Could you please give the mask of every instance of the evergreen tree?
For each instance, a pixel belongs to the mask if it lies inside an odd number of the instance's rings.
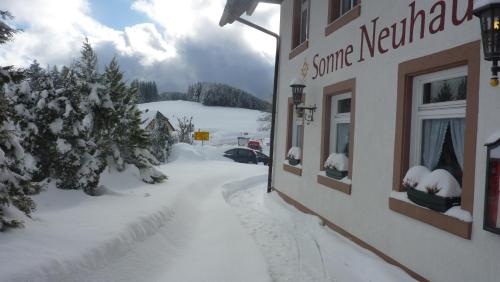
[[[453,94],[450,86],[446,81],[441,87],[439,91],[438,95],[435,102],[444,102],[453,100]]]
[[[467,79],[463,78],[460,83],[458,87],[457,98],[457,100],[465,100],[467,95],[467,85],[466,80]]]
[[[18,83],[23,77],[23,73],[9,66],[7,67],[0,66],[0,230],[21,225],[22,221],[8,212],[9,207],[18,209],[28,216],[35,209],[35,205],[30,195],[38,192],[30,184],[29,174],[26,171],[25,167],[24,150],[21,145],[21,141],[17,133],[18,130],[15,124],[15,119],[19,119],[14,110],[9,105],[8,96],[12,97],[12,89],[9,84]],[[6,24],[4,20],[12,17],[8,11],[0,11],[0,45],[10,40],[16,31]]]
[[[149,152],[150,142],[148,134],[141,127],[141,113],[136,106],[137,102],[137,88],[133,87],[138,85],[137,82],[133,83],[131,88],[127,87],[123,81],[123,76],[115,59],[113,59],[106,69],[104,76],[104,83],[106,91],[111,98],[115,109],[114,114],[110,119],[114,125],[111,134],[112,143],[107,155],[108,164],[112,164],[120,171],[125,170],[125,164],[133,164],[139,168],[143,181],[150,183],[163,182],[167,177],[153,167],[159,164],[158,160]]]
[[[86,127],[87,139],[87,148],[81,156],[81,168],[78,174],[80,178],[80,182],[88,194],[95,195],[100,175],[105,168],[106,164],[106,157],[111,147],[112,141],[111,132],[113,128],[114,107],[109,92],[104,91],[105,87],[102,84],[102,77],[98,74],[97,56],[86,38],[83,44],[80,58],[76,63],[76,74],[79,80],[78,82],[82,98],[80,107],[85,113],[84,121],[83,125]]]
[[[86,115],[85,111],[82,111],[82,101],[80,93],[80,85],[79,78],[74,70],[69,69],[62,78],[64,82],[60,94],[63,98],[47,105],[53,110],[56,118],[49,125],[50,133],[55,135],[56,141],[56,145],[51,152],[54,156],[52,164],[52,176],[57,179],[57,187],[61,189],[85,189],[87,186],[87,179],[80,179],[80,171],[84,162],[83,158],[93,147],[88,137],[88,129],[90,120],[85,119]]]

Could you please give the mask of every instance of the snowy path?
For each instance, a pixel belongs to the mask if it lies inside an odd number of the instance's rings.
[[[109,194],[95,198],[89,197],[78,191],[65,191],[50,189],[35,198],[39,208],[33,220],[27,220],[27,228],[4,233],[0,238],[0,281],[176,281],[256,282],[277,281],[406,281],[411,280],[405,273],[335,233],[319,225],[318,219],[301,213],[286,204],[275,194],[265,194],[267,167],[210,160],[210,156],[202,155],[185,147],[176,161],[160,168],[169,175],[169,180],[160,185],[146,185],[138,180],[137,172],[131,171],[120,174],[107,174],[102,181],[109,189]],[[207,154],[221,155],[207,150]]]
[[[237,172],[242,170],[230,163],[211,162],[209,167],[204,164],[167,165],[164,169],[172,176],[169,185],[181,184],[180,193],[175,201],[170,201],[175,214],[158,233],[139,244],[126,255],[85,277],[81,281],[243,281],[270,281],[266,265],[259,248],[241,225],[229,206],[225,202],[221,194],[221,186],[229,179],[242,177]],[[196,173],[196,177],[185,179],[178,179],[174,176],[184,176],[187,170]],[[253,167],[246,174],[262,173],[263,168]]]
[[[344,281],[348,282],[357,281],[414,281],[401,270],[384,262],[380,258],[356,245],[325,227],[321,226],[318,218],[301,213],[287,204],[275,193],[268,195],[265,191],[265,182],[255,183],[251,177],[246,181],[233,183],[225,187],[225,196],[229,204],[234,208],[242,223],[254,238],[262,250],[269,265],[270,275],[274,281]]]

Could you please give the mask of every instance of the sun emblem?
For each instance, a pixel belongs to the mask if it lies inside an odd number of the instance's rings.
[[[302,79],[305,80],[308,74],[309,68],[309,66],[307,62],[307,58],[305,58],[303,65],[301,69],[301,71]]]

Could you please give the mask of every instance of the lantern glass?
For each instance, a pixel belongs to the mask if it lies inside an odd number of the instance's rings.
[[[488,145],[487,162],[487,167],[485,200],[484,223],[484,229],[495,233],[500,234],[500,164],[500,139],[498,141],[492,144]]]
[[[305,87],[305,85],[295,84],[296,85],[291,85],[293,97],[293,101],[295,105],[298,105],[302,103],[303,97],[303,90]]]
[[[496,60],[500,60],[500,7],[493,6],[479,11],[477,14],[480,19],[481,28],[483,45],[483,49],[486,60],[491,61]]]

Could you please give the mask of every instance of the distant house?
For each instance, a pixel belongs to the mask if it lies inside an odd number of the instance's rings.
[[[161,112],[157,111],[155,116],[151,119],[147,119],[143,124],[145,125],[144,129],[145,129],[150,132],[151,132],[158,128],[159,127],[159,123],[164,125],[168,132],[168,134],[171,134],[175,129],[170,122],[168,118],[164,116]]]

